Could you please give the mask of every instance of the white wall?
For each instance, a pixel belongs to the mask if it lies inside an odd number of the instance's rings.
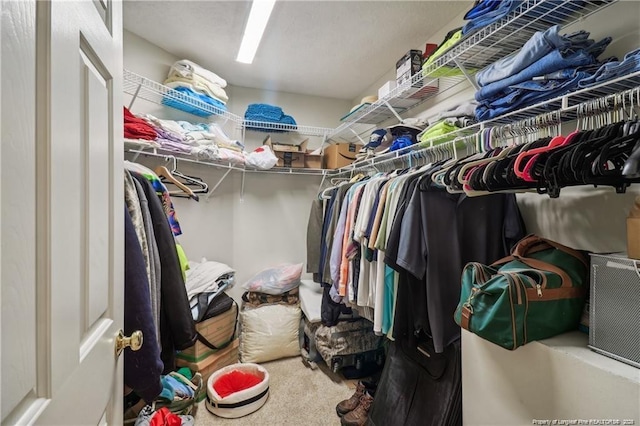
[[[183,233],[178,239],[190,260],[198,260],[204,257],[226,263],[236,269],[238,286],[228,293],[237,298],[241,293],[240,285],[263,268],[286,262],[306,262],[306,231],[311,201],[316,195],[321,180],[319,176],[285,175],[246,173],[242,198],[242,173],[231,172],[208,201],[197,202],[190,200],[175,198],[174,202]],[[350,108],[348,101],[239,87],[229,85],[226,90],[229,97],[228,110],[242,117],[249,103],[267,103],[280,106],[301,125],[336,128],[343,110]],[[171,64],[180,59],[132,33],[124,31],[124,67],[160,83],[164,80]],[[201,121],[197,117],[137,98],[132,107],[133,113],[149,113],[161,118]],[[203,178],[211,187],[221,179],[225,171],[211,167],[181,163],[179,169],[185,173]],[[245,142],[248,150],[256,148],[268,133],[247,131]],[[299,143],[308,136],[293,134],[272,134],[273,139],[286,143]],[[162,163],[161,159],[140,156],[137,161],[153,168]],[[241,138],[241,130],[228,125],[224,128],[231,137]],[[321,138],[310,137],[308,148],[320,147]],[[125,104],[129,103],[132,96],[125,96]]]
[[[463,353],[473,356],[475,362],[464,365],[462,373],[463,387],[463,420],[465,425],[480,426],[520,426],[540,424],[533,421],[584,420],[588,424],[638,424],[640,420],[640,370],[631,366],[596,353],[587,348],[588,336],[578,331],[538,342],[532,342],[513,351],[509,351],[464,330],[462,334]],[[607,420],[619,420],[619,423],[597,423],[592,421]],[[625,419],[633,422],[623,423]],[[571,424],[559,422],[555,424]]]

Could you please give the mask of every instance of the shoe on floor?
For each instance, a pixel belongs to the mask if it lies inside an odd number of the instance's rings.
[[[365,394],[365,386],[361,381],[357,383],[356,389],[353,395],[349,399],[344,400],[337,404],[336,409],[337,414],[341,417],[348,413],[352,411],[358,406],[360,402],[360,398]]]
[[[365,392],[360,398],[359,403],[355,409],[349,412],[342,417],[341,418],[341,426],[363,426],[367,423],[368,413],[370,409],[371,405],[373,401],[373,397],[369,393]]]

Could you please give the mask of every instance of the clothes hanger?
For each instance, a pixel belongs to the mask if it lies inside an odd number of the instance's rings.
[[[158,166],[153,170],[160,178],[163,183],[168,183],[172,184],[176,186],[186,194],[189,198],[199,201],[199,197],[192,190],[177,179],[173,176],[171,172],[164,166]],[[177,193],[172,195],[178,195]]]
[[[172,161],[172,167],[170,172],[174,177],[178,178],[183,179],[183,183],[187,186],[194,186],[199,189],[191,190],[196,194],[204,194],[208,193],[208,184],[201,179],[197,177],[185,175],[177,169],[177,161],[176,157],[172,156],[168,158]]]

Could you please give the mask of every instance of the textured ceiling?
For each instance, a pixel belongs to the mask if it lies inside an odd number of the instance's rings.
[[[217,73],[232,85],[352,100],[377,80],[395,67],[395,62],[410,48],[423,49],[425,41],[459,14],[470,8],[470,1],[277,1],[256,56],[252,64],[242,64],[235,61],[251,3],[243,1],[124,1],[124,24],[125,28],[180,58],[187,58]]]

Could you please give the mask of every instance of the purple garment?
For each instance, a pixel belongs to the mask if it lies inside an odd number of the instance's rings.
[[[337,288],[339,284],[340,268],[342,257],[343,238],[345,230],[347,213],[349,205],[349,193],[348,193],[341,207],[339,218],[334,233],[330,257],[330,270],[332,282],[332,288],[330,294],[333,301],[339,304],[342,300],[342,298],[337,292]]]
[[[181,153],[187,153],[187,154],[191,153],[192,147],[186,144],[165,139],[158,138],[156,140],[160,145],[162,149],[170,150]]]
[[[183,143],[185,140],[184,136],[171,131],[165,129],[159,126],[157,126],[153,125],[153,129],[155,130],[158,135],[158,139],[163,139],[175,142]]]

